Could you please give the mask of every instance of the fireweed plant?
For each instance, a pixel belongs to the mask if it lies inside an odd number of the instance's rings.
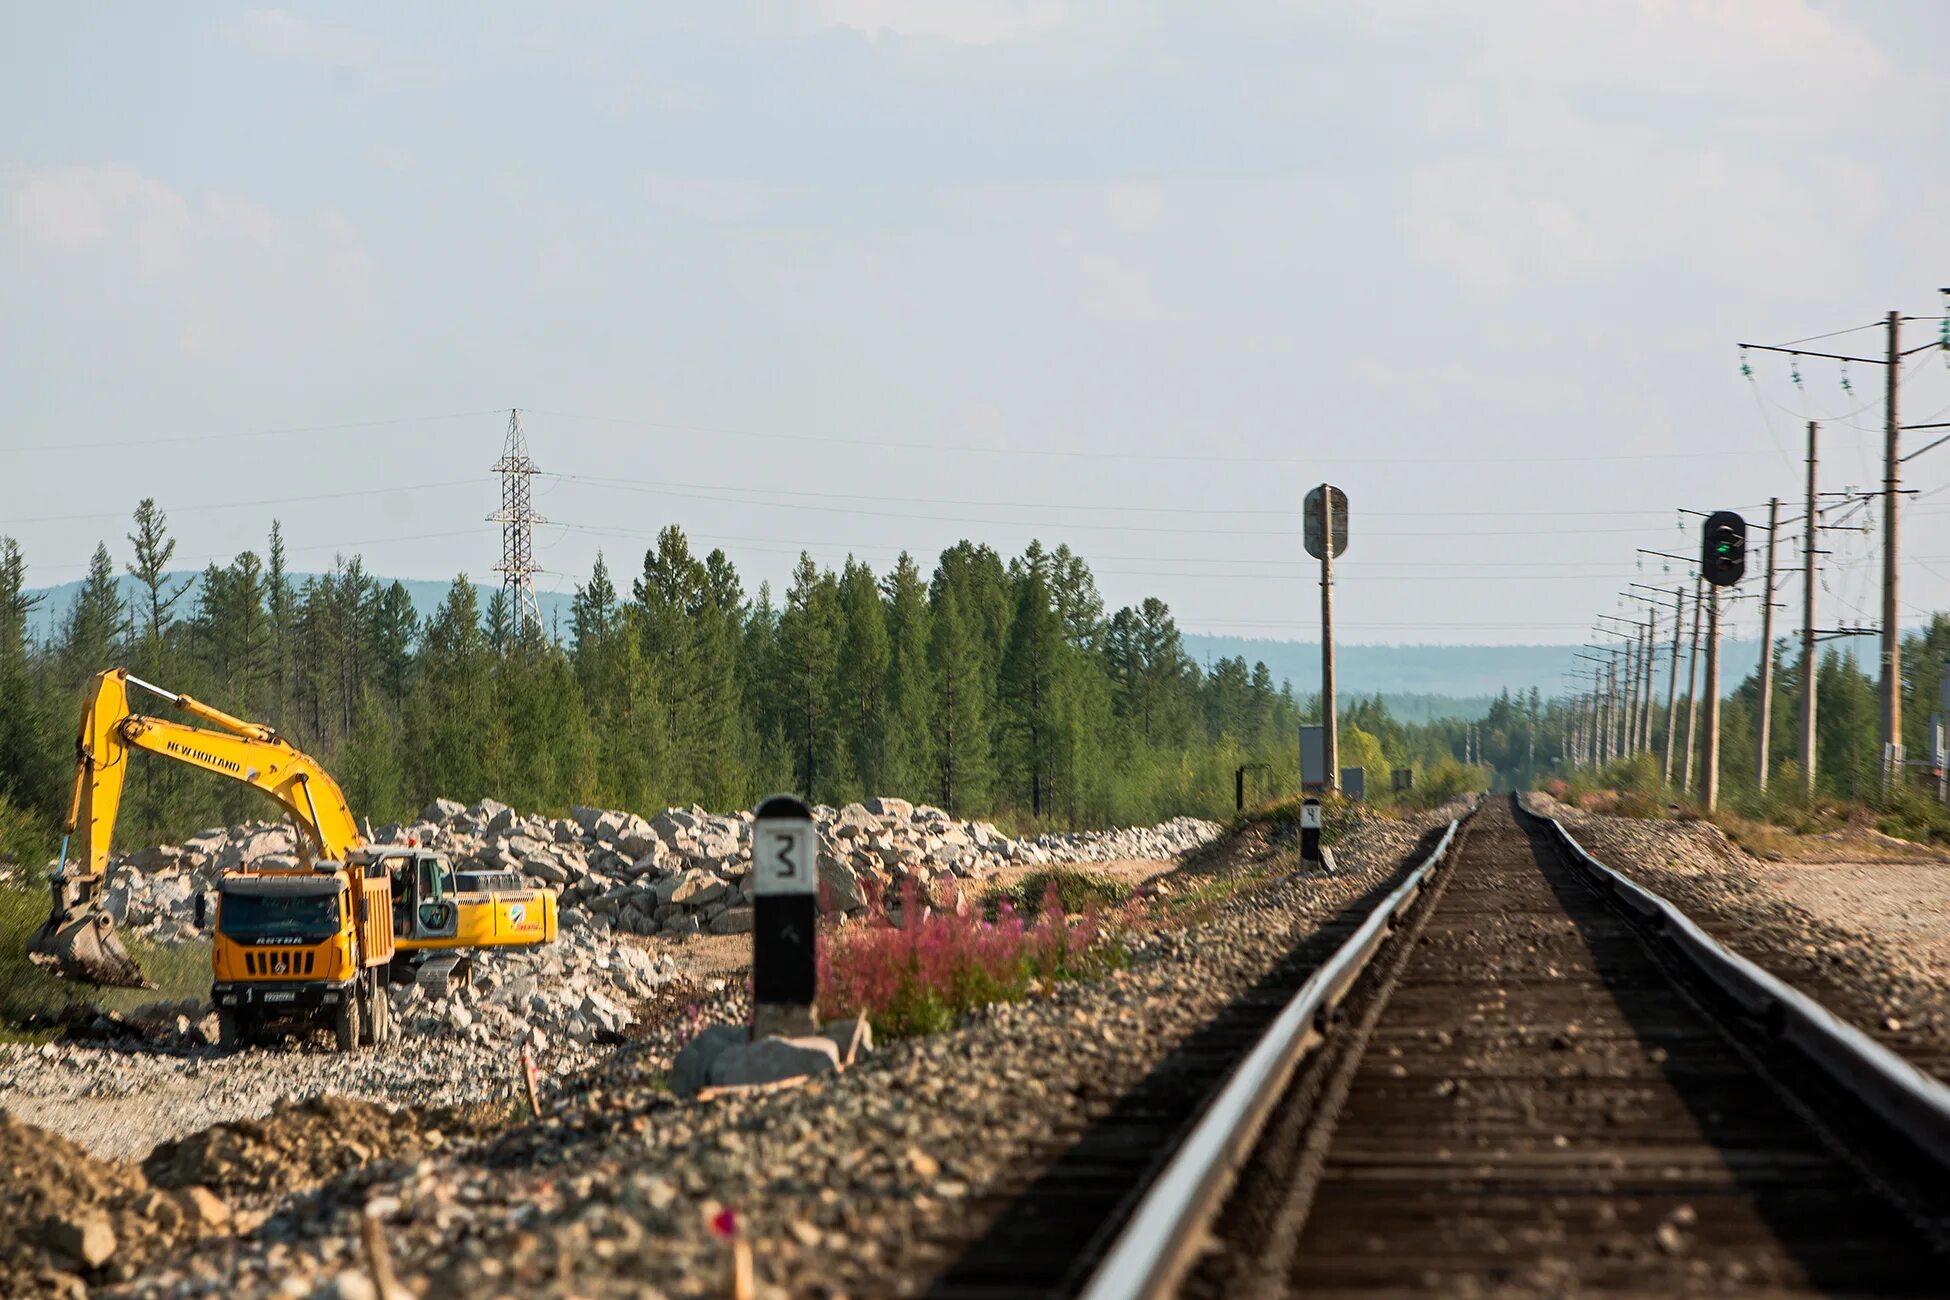
[[[991,1003],[1020,1001],[1056,981],[1093,979],[1123,964],[1126,954],[1118,932],[1093,906],[1078,916],[1066,916],[1053,881],[1038,912],[1027,916],[1006,901],[988,918],[975,908],[962,912],[929,908],[911,879],[904,884],[897,913],[871,897],[867,925],[825,937],[818,960],[821,1007],[828,1014],[852,1015],[865,1011],[877,1032],[894,1038],[948,1030],[965,1013]]]

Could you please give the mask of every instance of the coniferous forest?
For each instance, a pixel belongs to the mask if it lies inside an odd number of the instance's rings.
[[[272,523],[265,548],[207,568],[193,587],[170,574],[175,547],[163,511],[147,499],[136,509],[120,560],[102,543],[67,609],[37,612],[28,562],[11,539],[0,538],[0,859],[31,860],[53,844],[69,793],[75,720],[89,677],[111,665],[278,729],[337,775],[357,812],[376,824],[408,816],[436,795],[497,798],[528,810],[565,810],[577,802],[646,810],[692,803],[729,810],[784,789],[830,804],[888,793],[1026,827],[1088,827],[1228,812],[1241,766],[1253,801],[1298,788],[1298,726],[1317,719],[1318,700],[1241,658],[1193,663],[1167,606],[1156,598],[1107,611],[1087,564],[1063,545],[1006,558],[968,540],[942,551],[929,572],[905,554],[884,574],[850,558],[837,572],[802,555],[785,592],[749,589],[721,550],[697,557],[679,527],[665,527],[633,573],[616,574],[599,554],[563,628],[516,626],[503,593],[456,578],[436,612],[421,619],[402,584],[373,577],[355,556],[301,579],[288,572],[281,526]],[[1411,765],[1425,797],[1486,784],[1526,787],[1560,769],[1568,715],[1535,692],[1498,697],[1480,720],[1403,724],[1379,697],[1341,701],[1341,762],[1366,769],[1370,797],[1387,798],[1391,769]],[[131,778],[117,843],[136,845],[266,813],[254,792],[150,759]],[[1857,801],[1875,794],[1875,683],[1851,660],[1830,652],[1820,662],[1819,795]],[[1910,752],[1925,753],[1935,684],[1950,662],[1950,618],[1905,639]],[[1737,804],[1754,797],[1756,677],[1731,692],[1723,708],[1722,777]],[[1771,767],[1782,790],[1794,787],[1799,656],[1783,641],[1778,651]],[[52,635],[29,636],[34,613],[52,613]],[[1664,751],[1664,707],[1654,709],[1655,751]]]
[[[837,572],[802,556],[785,591],[749,590],[722,551],[697,556],[678,527],[666,527],[632,572],[613,571],[600,555],[559,630],[516,625],[504,595],[457,578],[432,617],[419,619],[402,584],[374,579],[356,556],[300,581],[288,573],[281,529],[273,523],[266,548],[205,569],[193,591],[169,576],[174,547],[162,510],[148,500],[137,509],[120,563],[104,543],[52,636],[29,639],[30,570],[13,541],[0,541],[0,808],[13,834],[44,842],[62,817],[72,771],[72,735],[84,686],[109,665],[276,728],[334,772],[358,813],[376,824],[411,814],[433,796],[495,797],[525,809],[561,810],[578,803],[652,810],[677,803],[736,809],[778,789],[832,804],[882,792],[1028,826],[1093,826],[1231,809],[1236,768],[1248,764],[1254,797],[1295,789],[1303,702],[1259,665],[1224,659],[1203,670],[1186,656],[1169,608],[1156,599],[1107,611],[1087,565],[1065,547],[1032,546],[1010,559],[967,541],[941,552],[929,571],[905,554],[884,574],[851,559]],[[117,843],[135,844],[265,812],[254,792],[148,757],[132,776]],[[1347,761],[1382,766],[1381,741],[1359,731],[1342,740]],[[166,705],[136,695],[136,708],[166,713]],[[134,576],[133,599],[122,598],[121,572]]]
[[[697,557],[680,528],[666,527],[627,576],[598,556],[563,628],[517,626],[503,593],[456,578],[436,612],[421,619],[402,583],[373,577],[356,555],[302,579],[288,572],[282,529],[272,522],[266,548],[205,569],[192,588],[170,568],[175,549],[163,510],[147,499],[135,511],[120,561],[103,542],[67,609],[38,612],[27,557],[0,537],[0,859],[31,860],[53,845],[70,790],[75,719],[89,677],[111,665],[278,729],[337,775],[357,812],[376,824],[408,816],[436,794],[555,811],[580,803],[645,810],[692,803],[729,810],[784,789],[830,804],[888,793],[1026,827],[1088,827],[1228,812],[1241,766],[1253,801],[1298,789],[1298,726],[1317,719],[1318,700],[1241,658],[1193,663],[1166,604],[1154,598],[1107,611],[1086,563],[1063,545],[1010,557],[968,540],[943,550],[927,573],[906,553],[884,574],[850,558],[837,572],[801,556],[786,591],[750,590],[721,550]],[[1560,770],[1569,714],[1534,691],[1496,698],[1481,719],[1402,723],[1379,697],[1341,701],[1342,765],[1366,768],[1369,797],[1387,799],[1392,769],[1413,766],[1424,798],[1483,785],[1528,787]],[[1858,801],[1875,796],[1875,682],[1851,660],[1831,652],[1819,664],[1819,797]],[[131,778],[117,843],[140,844],[266,813],[255,793],[155,759]],[[1935,685],[1950,663],[1950,617],[1905,638],[1906,731],[1912,753],[1925,753]],[[1755,795],[1757,677],[1749,675],[1723,705],[1722,775],[1728,797],[1744,807]],[[1770,766],[1782,795],[1797,784],[1798,654],[1779,643]],[[53,635],[29,636],[33,614],[52,613]],[[1664,707],[1654,707],[1655,753],[1665,749]]]

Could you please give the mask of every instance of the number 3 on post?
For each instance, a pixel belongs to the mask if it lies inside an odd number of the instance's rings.
[[[814,841],[811,821],[774,817],[759,817],[754,824],[755,892],[760,895],[814,893],[816,876],[808,859]]]

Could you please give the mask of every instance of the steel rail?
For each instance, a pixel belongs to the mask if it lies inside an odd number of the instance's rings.
[[[1869,1107],[1883,1122],[1916,1143],[1919,1150],[1945,1173],[1950,1175],[1950,1086],[1926,1073],[1800,991],[1715,940],[1674,905],[1607,866],[1583,848],[1558,819],[1531,810],[1518,801],[1525,815],[1550,824],[1561,842],[1592,883],[1633,913],[1663,946],[1673,952],[1775,1036],[1790,1043],[1843,1090]]]
[[[1434,869],[1446,859],[1465,816],[1450,823],[1436,847],[1374,908],[1331,958],[1309,977],[1209,1103],[1204,1114],[1147,1191],[1080,1293],[1084,1300],[1123,1300],[1168,1294],[1180,1280],[1202,1244],[1203,1226],[1223,1201],[1266,1120],[1300,1062],[1323,1041],[1327,1015],[1336,1007],[1387,939],[1397,917],[1418,896]]]

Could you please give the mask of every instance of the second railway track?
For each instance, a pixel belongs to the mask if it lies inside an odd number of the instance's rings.
[[[1076,1229],[1093,1253],[1061,1278],[1025,1279],[1016,1294],[1154,1295],[1786,1294],[1939,1295],[1950,1293],[1950,1264],[1943,1247],[1950,1188],[1934,1159],[1886,1124],[1882,1108],[1720,1005],[1718,994],[1647,939],[1643,927],[1594,889],[1551,825],[1496,799],[1472,815],[1445,863],[1394,918],[1396,937],[1376,950],[1301,1066],[1258,1106],[1228,1100],[1244,1083],[1186,1103],[1210,1108],[1151,1189],[1125,1199],[1114,1224]],[[1212,1168],[1183,1170],[1203,1144]],[[1051,1203],[1039,1212],[1058,1217],[1082,1207]]]

